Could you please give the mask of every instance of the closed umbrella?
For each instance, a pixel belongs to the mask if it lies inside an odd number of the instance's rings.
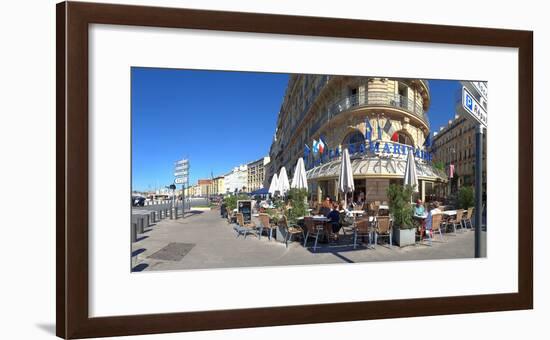
[[[404,179],[404,185],[409,185],[413,187],[413,192],[418,192],[418,178],[416,170],[416,165],[413,153],[410,149],[407,156],[407,160],[405,168]]]
[[[307,184],[307,180],[305,168],[303,158],[300,157],[297,162],[291,185],[292,188],[301,189],[306,189],[306,191],[308,186]]]
[[[276,173],[275,173],[272,178],[268,192],[273,196],[277,193],[275,192],[279,190],[278,177]]]
[[[354,191],[354,186],[353,173],[349,153],[347,147],[343,152],[341,159],[340,171],[339,176],[339,190],[344,193],[345,204],[347,207],[347,193]]]
[[[289,182],[285,167],[283,166],[280,170],[278,178],[278,188],[280,192],[281,195],[285,195],[286,193],[290,188]]]

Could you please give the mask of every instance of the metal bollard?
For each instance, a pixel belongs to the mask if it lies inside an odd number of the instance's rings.
[[[131,242],[136,242],[137,240],[137,224],[135,223],[131,223]]]
[[[174,207],[175,214],[175,218],[177,221],[178,217],[178,207],[176,207],[178,206]]]
[[[137,220],[137,224],[138,228],[137,227],[137,232],[141,234],[144,232],[144,219],[141,215]]]
[[[174,219],[173,216],[173,209],[170,208],[169,211],[169,217],[172,221]]]
[[[144,214],[143,216],[145,221],[144,223],[144,227],[149,227],[151,223],[150,222],[150,215],[148,214]]]

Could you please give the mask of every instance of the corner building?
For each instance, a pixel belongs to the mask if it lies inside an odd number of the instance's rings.
[[[420,198],[432,194],[436,186],[447,181],[446,174],[431,166],[431,155],[424,145],[430,129],[427,112],[430,104],[430,94],[428,82],[420,79],[394,79],[371,77],[317,75],[291,75],[278,116],[276,130],[270,150],[270,161],[266,173],[266,183],[283,165],[287,169],[290,179],[299,156],[305,159],[310,197],[319,201],[326,196],[341,200],[338,188],[338,176],[340,168],[340,156],[346,147],[350,152],[355,183],[355,197],[363,191],[367,201],[387,201],[386,191],[391,183],[403,183],[407,153],[413,152],[417,164]],[[315,152],[312,142],[321,140],[324,145],[324,152]]]

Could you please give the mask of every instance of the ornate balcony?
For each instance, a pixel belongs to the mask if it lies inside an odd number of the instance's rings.
[[[365,95],[351,95],[344,98],[331,105],[328,113],[330,118],[334,117],[342,112],[349,111],[349,110],[363,107],[376,106],[384,106],[402,109],[423,120],[429,128],[429,120],[427,115],[424,111],[422,106],[416,103],[412,100],[406,97],[397,94],[381,92],[369,92]]]

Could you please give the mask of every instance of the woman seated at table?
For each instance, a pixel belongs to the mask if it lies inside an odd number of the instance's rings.
[[[439,202],[436,201],[432,203],[431,208],[425,220],[424,228],[426,233],[431,233],[432,225],[432,216],[436,214],[440,214],[442,212],[439,208]]]
[[[419,199],[418,199],[414,208],[414,216],[420,217],[424,217],[425,213],[425,209],[423,205],[421,200]]]
[[[326,201],[323,201],[321,206],[319,210],[319,214],[324,216],[327,217],[328,217],[329,213],[331,212],[332,206],[330,197],[327,196],[325,200]]]
[[[332,232],[335,240],[338,240],[338,234],[342,226],[341,227],[340,220],[340,212],[339,208],[337,204],[333,204],[332,209],[328,215],[327,218],[328,218],[332,228]]]

